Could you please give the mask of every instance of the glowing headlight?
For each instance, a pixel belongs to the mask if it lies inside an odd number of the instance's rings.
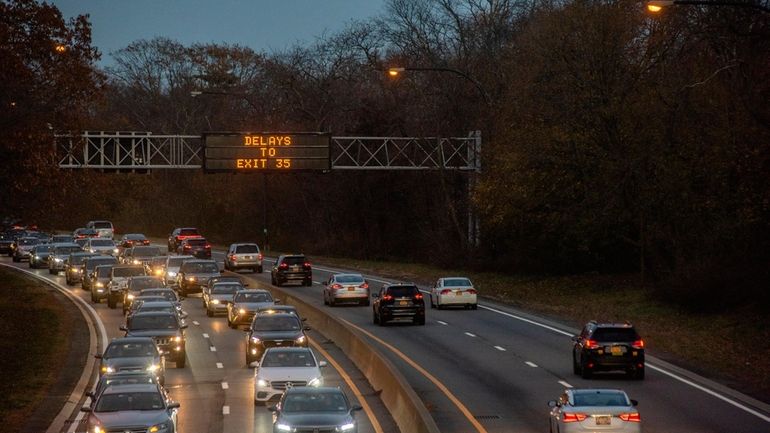
[[[251,337],[251,341],[254,343],[259,343],[261,340],[257,337]]]
[[[320,387],[322,384],[322,382],[320,378],[314,378],[309,381],[308,382],[308,386],[315,387]]]
[[[240,309],[239,310],[239,314],[242,315],[246,313],[246,310],[242,308]]]
[[[296,339],[296,343],[301,344],[305,343],[306,339],[307,338],[303,335]]]
[[[159,368],[159,366],[155,364],[151,364],[153,365],[148,366],[147,371],[154,372],[158,370]]]
[[[134,261],[133,259],[133,264],[136,265],[142,264],[141,263],[141,261],[136,259]]]
[[[104,284],[101,282],[97,282],[96,285],[96,287],[104,287]]]
[[[192,277],[188,277],[187,280],[192,282],[196,280],[196,279],[193,275]]]
[[[163,274],[163,270],[161,269],[156,269],[155,271],[154,269],[154,274],[157,275],[161,275]]]
[[[167,427],[168,428],[167,424],[156,424],[158,425],[154,425],[148,429],[148,432],[151,433],[156,433],[162,431],[166,431]]]
[[[355,428],[355,424],[351,423],[350,423],[342,425],[337,429],[340,431],[349,431]]]
[[[114,369],[112,367],[106,366],[102,366],[101,369],[102,373],[114,373]]]
[[[290,426],[286,424],[279,423],[275,425],[276,429],[280,431],[291,431],[291,426]]]
[[[118,248],[115,248],[112,250],[114,254],[120,253],[119,252]]]
[[[167,274],[167,276],[171,277],[175,277],[177,274],[177,272],[173,271],[168,271]]]
[[[133,300],[135,297],[136,296],[132,294],[128,294],[127,296],[128,300]]]
[[[40,260],[40,256],[36,255],[34,257],[35,260]]]
[[[268,382],[266,380],[262,379],[258,379],[257,382],[257,386],[260,387],[266,387],[268,386]]]
[[[59,258],[54,258],[54,261],[57,263],[62,263],[63,261],[63,259]]]
[[[181,342],[182,340],[181,336],[176,336],[175,338],[174,336],[174,341],[177,342]]]
[[[214,299],[210,302],[213,304],[220,304],[220,300],[218,299]]]
[[[99,426],[95,426],[93,429],[93,433],[106,433],[106,431]]]

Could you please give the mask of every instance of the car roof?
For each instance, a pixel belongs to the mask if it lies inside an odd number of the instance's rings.
[[[125,237],[137,237],[141,236],[142,237],[146,237],[144,234],[140,233],[129,233],[122,235]]]
[[[116,265],[112,268],[119,269],[144,269],[143,266],[137,265]]]
[[[244,293],[248,294],[259,293],[264,293],[271,294],[270,291],[269,291],[265,289],[245,289],[238,292],[239,294]]]
[[[589,322],[593,324],[599,328],[633,328],[633,326],[629,321],[623,322],[604,322],[593,321]]]
[[[192,259],[185,262],[186,263],[216,263],[216,261],[208,259]]]
[[[140,276],[136,276],[130,277],[130,279],[135,280],[153,280],[161,282],[162,281],[159,277],[150,275],[142,275]]]
[[[269,347],[264,353],[271,352],[312,352],[311,348],[307,347]]]
[[[102,395],[111,394],[115,394],[127,392],[159,392],[157,384],[151,384],[129,384],[109,385],[102,393]]]
[[[70,253],[70,256],[84,256],[93,257],[98,255],[100,254],[83,251],[84,252],[78,252]]]
[[[70,242],[64,242],[62,243],[53,243],[54,247],[75,247],[80,248],[80,245],[76,244],[78,243]]]
[[[171,312],[160,311],[144,312],[139,311],[135,313],[133,317],[146,316],[176,316],[175,313]]]
[[[157,291],[170,292],[174,292],[174,290],[170,288],[166,287],[153,287],[151,288],[146,288],[141,290],[141,292],[150,291]],[[152,278],[157,280],[157,278],[153,277]]]
[[[337,273],[332,275],[335,277],[346,276],[352,276],[359,277],[363,278],[363,275],[359,273]]]
[[[156,306],[154,307],[165,306],[169,306],[174,307],[174,305],[171,301],[163,300],[155,300],[149,301],[143,300],[142,305],[139,307],[149,307]],[[141,312],[141,308],[140,310],[137,312]]]
[[[298,393],[298,392],[305,393],[312,393],[316,394],[327,393],[338,393],[344,395],[343,391],[339,388],[335,387],[293,387],[286,389],[285,394]]]
[[[294,312],[297,311],[295,306],[291,305],[281,304],[283,305],[275,305],[259,307],[258,310],[259,311],[273,310],[280,311],[290,311]]]
[[[582,394],[601,393],[605,392],[606,393],[626,393],[622,389],[610,388],[571,388],[566,391],[575,394]]]
[[[253,242],[244,242],[240,243],[232,243],[231,246],[238,246],[251,245],[258,246],[258,244]]]
[[[116,343],[132,343],[149,342],[154,343],[154,340],[150,337],[118,337],[120,338],[115,338],[110,341],[109,344]]]

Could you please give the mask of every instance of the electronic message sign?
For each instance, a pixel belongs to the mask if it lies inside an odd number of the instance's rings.
[[[206,171],[214,172],[219,171],[244,172],[266,171],[331,170],[330,148],[331,136],[327,133],[277,133],[267,132],[253,133],[231,132],[211,132],[203,134],[203,166]]]

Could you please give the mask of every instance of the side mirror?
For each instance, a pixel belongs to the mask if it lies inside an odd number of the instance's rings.
[[[633,399],[630,400],[630,401],[633,406],[637,406],[638,405],[638,401]]]
[[[180,403],[178,402],[172,402],[168,405],[168,409],[177,409],[181,407]]]
[[[304,326],[303,329],[305,331],[309,331],[312,329],[308,326]]]
[[[258,361],[254,361],[250,363],[249,366],[254,368],[258,368],[260,364],[259,363]]]
[[[95,353],[94,358],[98,359],[102,359],[103,355],[102,357],[102,354],[96,354]]]
[[[319,361],[319,367],[326,367],[328,365],[326,361]]]
[[[355,405],[351,407],[350,411],[353,412],[362,410],[362,407],[358,405]]]
[[[92,399],[96,398],[95,397],[94,392],[92,391],[88,391],[84,394],[87,396],[91,398]]]
[[[92,412],[92,411],[91,407],[83,406],[85,407],[81,407],[80,411],[82,412],[86,412],[88,413]]]
[[[122,325],[118,328],[122,331],[126,331],[127,332],[128,330],[126,326],[124,325]]]
[[[268,409],[267,410],[271,412],[277,412],[277,408],[274,406],[270,406],[266,408]]]
[[[274,304],[280,304],[281,302],[281,300],[277,299],[275,299],[274,302]]]
[[[558,404],[556,400],[552,400],[548,401],[548,406],[553,408],[554,407],[558,406]]]

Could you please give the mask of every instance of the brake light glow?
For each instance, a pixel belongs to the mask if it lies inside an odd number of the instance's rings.
[[[384,295],[382,298],[382,300],[387,301],[393,300],[394,299],[392,295]]]
[[[365,282],[358,287],[364,289],[370,288],[369,287],[368,283]]]
[[[599,347],[599,345],[597,341],[596,340],[592,340],[588,339],[590,340],[586,340],[585,345],[587,349],[598,349]]]
[[[341,289],[344,287],[340,284],[336,283],[331,286],[332,289]]]
[[[441,290],[440,294],[445,295],[447,295],[451,293],[451,290],[447,289],[442,289],[444,290]]]
[[[211,244],[210,243],[206,243],[205,246],[206,249],[210,249],[211,248]]]
[[[474,289],[472,288],[465,291],[469,294],[475,294],[473,295],[477,294],[477,291]]]
[[[281,263],[279,266],[279,268],[284,269],[288,268],[288,264],[286,263]]]
[[[563,415],[562,421],[565,423],[576,422],[580,422],[584,421],[587,417],[587,415],[582,413],[565,413],[561,414]]]
[[[303,264],[304,268],[309,268],[311,267],[311,263],[310,262],[306,262]]]
[[[230,254],[229,256],[230,260],[235,261],[237,261],[237,256],[234,254]]]
[[[624,413],[617,416],[623,421],[630,422],[641,422],[641,418],[639,413]]]
[[[263,257],[262,253],[258,253],[257,256],[258,260],[262,260],[263,258]]]
[[[641,339],[637,340],[632,343],[632,348],[637,349],[643,349],[644,347],[644,341]]]
[[[414,295],[414,298],[419,300],[422,299],[423,299],[423,295],[420,293],[418,293]]]

